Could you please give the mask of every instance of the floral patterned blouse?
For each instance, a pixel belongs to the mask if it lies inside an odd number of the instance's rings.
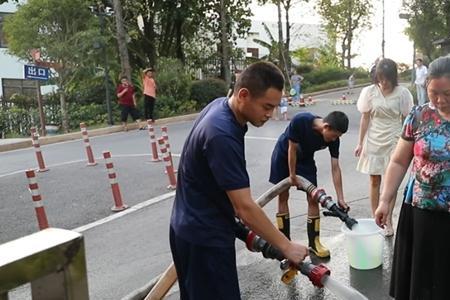
[[[413,191],[412,205],[422,209],[434,210],[450,212],[450,122],[441,117],[436,109],[435,109],[428,103],[421,106],[414,107],[406,119],[403,127],[402,138],[406,140],[414,142],[413,152],[414,156],[413,161],[413,174],[415,174],[415,181]]]

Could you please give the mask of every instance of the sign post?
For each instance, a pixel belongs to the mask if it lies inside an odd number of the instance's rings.
[[[41,129],[40,132],[42,136],[46,136],[46,131],[45,126],[46,124],[44,110],[43,112],[42,97],[40,87],[40,80],[49,80],[49,68],[44,67],[40,67],[32,65],[24,65],[24,77],[27,79],[32,79],[36,80],[37,98]]]

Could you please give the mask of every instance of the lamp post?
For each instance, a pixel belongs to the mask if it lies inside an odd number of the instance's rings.
[[[111,127],[114,123],[112,116],[111,101],[110,97],[109,84],[109,64],[105,42],[101,42],[102,54],[104,58],[104,78],[105,94],[107,111],[108,119],[108,123]],[[105,30],[105,16],[112,16],[114,12],[111,7],[105,6],[101,1],[97,1],[95,5],[89,7],[92,13],[99,18],[100,32],[103,37]]]

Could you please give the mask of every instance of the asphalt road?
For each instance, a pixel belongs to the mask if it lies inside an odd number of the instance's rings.
[[[86,166],[85,150],[82,140],[49,145],[41,147],[49,172],[37,173],[37,178],[49,222],[52,227],[71,229],[78,228],[85,236],[91,299],[119,299],[145,284],[164,270],[171,260],[168,244],[168,223],[173,196],[167,188],[168,180],[164,172],[164,163],[151,163],[148,131],[131,131],[92,138],[91,143],[98,165],[93,167]],[[33,148],[0,153],[0,244],[37,231],[37,224],[24,170],[36,167]],[[329,292],[313,288],[305,278],[299,278],[293,286],[285,288],[279,279],[280,272],[275,263],[249,253],[237,242],[239,270],[243,299],[335,299]],[[350,121],[349,131],[341,139],[340,161],[343,174],[345,198],[352,208],[352,216],[356,218],[370,217],[370,207],[368,197],[368,178],[355,170],[357,160],[352,154],[356,144],[360,116],[354,105],[331,105],[331,101],[339,99],[342,92],[317,96],[315,105],[304,108],[289,108],[288,115],[307,110],[323,116],[334,110],[340,110],[348,114]],[[392,242],[386,243],[384,265],[373,273],[362,272],[349,268],[343,247],[343,238],[338,220],[323,218],[321,232],[326,245],[331,248],[333,257],[328,263],[343,282],[356,287],[372,299],[391,299],[386,295]],[[268,182],[271,152],[277,138],[287,125],[286,121],[271,120],[261,128],[250,127],[246,139],[246,156],[253,194],[256,198],[271,186]],[[93,223],[115,214],[109,208],[114,205],[105,167],[101,153],[105,150],[111,151],[124,201],[129,206],[139,205],[122,216],[104,223]],[[293,192],[291,203],[292,230],[294,239],[306,241],[306,198],[303,192]],[[168,125],[169,137],[175,165],[192,122],[184,122]],[[328,150],[316,154],[319,183],[329,194],[334,195]],[[11,299],[23,299],[27,292],[23,288],[11,294]],[[274,220],[275,205],[275,200],[264,208]],[[176,288],[170,299],[177,299]],[[358,92],[349,97],[355,100]],[[380,284],[368,284],[367,280]]]

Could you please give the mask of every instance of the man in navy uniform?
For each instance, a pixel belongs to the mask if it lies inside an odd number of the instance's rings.
[[[337,196],[339,206],[345,210],[349,209],[344,200],[341,171],[339,164],[339,148],[340,142],[339,137],[347,131],[349,122],[347,117],[343,112],[335,111],[322,118],[308,112],[300,112],[293,117],[283,134],[281,134],[274,148],[271,161],[270,182],[276,184],[289,176],[292,185],[301,188],[301,184],[297,179],[296,175],[301,175],[317,187],[317,170],[313,154],[320,149],[330,148],[332,176]],[[330,256],[330,252],[319,241],[320,225],[319,205],[309,194],[307,195],[308,207],[307,230],[310,250],[317,256],[321,258],[326,258]],[[288,201],[289,197],[289,189],[279,195],[277,219],[278,228],[290,240],[290,225]]]
[[[273,64],[266,62],[259,62],[251,65],[242,72],[235,85],[231,98],[218,98],[205,107],[199,115],[184,145],[178,169],[178,184],[170,224],[170,244],[173,258],[177,273],[181,299],[198,300],[224,299],[229,300],[241,299],[237,275],[235,245],[235,216],[239,217],[250,229],[280,250],[291,262],[300,263],[308,254],[307,247],[288,240],[271,222],[264,212],[252,199],[245,158],[244,139],[248,122],[257,127],[261,126],[270,119],[273,111],[280,101],[284,84],[284,78],[280,70]]]

